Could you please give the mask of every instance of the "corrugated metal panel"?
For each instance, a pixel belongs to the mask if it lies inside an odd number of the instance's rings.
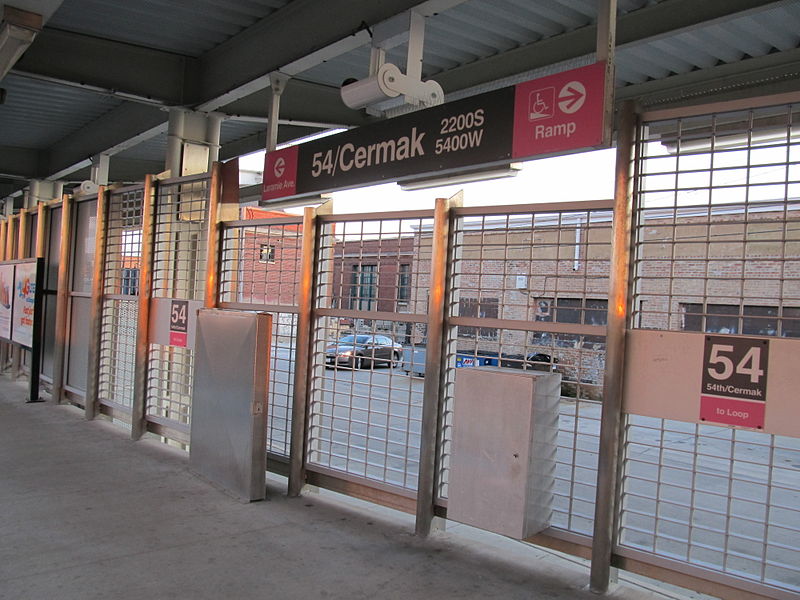
[[[596,3],[592,0],[553,0],[546,2],[533,2],[526,0],[471,0],[427,19],[426,24],[423,77],[434,77],[438,73],[576,29],[596,23]],[[653,39],[618,48],[617,59],[617,85],[624,85],[658,79],[741,60],[745,57],[765,56],[776,49],[784,51],[796,48],[800,42],[800,2],[786,1],[759,11],[749,11],[737,17],[707,24]],[[350,77],[359,79],[367,76],[370,50],[365,46],[320,65],[301,74],[302,79],[335,86]],[[659,3],[652,0],[622,0],[618,7],[620,16]],[[404,67],[406,47],[402,45],[390,51],[386,59]]]
[[[672,75],[739,61],[747,57],[765,56],[776,49],[783,51],[797,48],[800,43],[800,2],[780,2],[761,11],[751,11],[744,15],[699,26],[656,39],[623,46],[617,49],[617,85],[635,84],[654,79],[662,79]]]
[[[233,120],[227,120],[222,123],[220,139],[223,145],[267,131],[267,123],[252,122]]]
[[[163,132],[117,154],[116,156],[123,158],[146,160],[165,161],[167,150],[167,133]]]
[[[165,50],[188,56],[198,56],[220,44],[288,4],[290,0],[193,0],[189,2],[177,2],[170,0],[152,0],[129,2],[120,2],[116,0],[69,0],[64,2],[48,23],[49,27]]]
[[[437,73],[461,66],[579,28],[589,26],[597,21],[597,0],[549,0],[545,2],[533,2],[529,0],[470,0],[426,19],[423,76],[427,79]],[[337,86],[347,78],[362,78],[368,75],[369,49],[367,45],[330,60],[301,74],[301,78],[323,84]],[[632,12],[657,2],[653,0],[622,0],[618,6],[619,14]],[[405,68],[407,46],[403,44],[387,52],[387,60]]]
[[[7,91],[6,101],[0,108],[0,145],[37,149],[43,149],[70,135],[107,112],[121,104],[121,100],[76,88],[26,78],[10,73],[3,80],[2,85]]]

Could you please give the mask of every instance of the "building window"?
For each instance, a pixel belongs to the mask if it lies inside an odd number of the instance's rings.
[[[121,294],[133,296],[138,295],[139,287],[139,268],[123,268],[121,274]]]
[[[683,313],[683,329],[687,331],[696,331],[710,333],[789,337],[800,337],[800,308],[784,307],[781,312],[777,307],[761,306],[743,306],[733,305],[689,303],[680,303]]]
[[[377,265],[354,264],[352,268],[352,273],[350,293],[350,310],[372,310],[376,308],[377,288]]]
[[[607,311],[608,303],[606,299],[564,298],[549,299],[541,298],[536,300],[535,313],[535,320],[539,321],[602,326],[607,325]],[[538,332],[533,335],[533,344],[548,344],[553,343],[560,346],[574,346],[576,342],[582,341],[584,347],[593,347],[604,344],[604,336],[579,336],[575,334],[552,334],[545,332]]]
[[[410,264],[400,264],[399,267],[398,277],[397,300],[401,302],[408,302],[411,297],[411,279]]]
[[[459,316],[463,317],[478,318],[498,318],[498,310],[499,304],[497,298],[461,298],[459,301]],[[477,337],[484,339],[496,340],[498,337],[498,328],[463,326],[458,326],[458,337],[473,338]]]
[[[275,245],[271,244],[260,244],[259,257],[259,263],[275,263]]]

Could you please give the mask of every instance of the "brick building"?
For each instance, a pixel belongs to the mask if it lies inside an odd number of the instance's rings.
[[[553,359],[565,380],[583,386],[583,397],[599,397],[604,367],[604,336],[515,329],[515,321],[604,326],[607,322],[611,243],[610,213],[605,217],[587,219],[566,213],[533,223],[529,218],[489,217],[471,222],[466,218],[451,255],[450,316],[506,321],[505,327],[461,326],[454,328],[455,348],[460,353],[497,357],[498,364],[511,367],[524,366],[526,358],[540,354]],[[635,327],[769,336],[800,337],[800,248],[785,242],[784,211],[765,204],[759,207],[726,206],[644,211],[637,250],[634,256],[636,303],[631,308]],[[414,295],[414,311],[424,311],[429,283],[430,232],[422,229],[416,235]],[[418,342],[424,338],[424,328],[418,326],[415,337]]]

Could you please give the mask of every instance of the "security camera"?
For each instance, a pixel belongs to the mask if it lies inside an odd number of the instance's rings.
[[[414,80],[403,74],[395,64],[385,63],[380,67],[375,75],[362,80],[347,80],[343,83],[340,91],[343,102],[351,109],[359,109],[382,102],[389,99],[404,95],[409,103],[430,106],[442,104],[444,96],[441,86],[433,80],[426,81]]]

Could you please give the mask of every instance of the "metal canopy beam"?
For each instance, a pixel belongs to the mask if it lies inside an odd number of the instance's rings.
[[[341,100],[339,89],[324,85],[290,78],[282,95],[280,120],[316,122],[354,126],[367,124],[370,120],[363,111],[357,111],[347,108]],[[223,112],[229,115],[263,118],[268,118],[268,109],[271,91],[265,88],[249,95],[224,107]]]

